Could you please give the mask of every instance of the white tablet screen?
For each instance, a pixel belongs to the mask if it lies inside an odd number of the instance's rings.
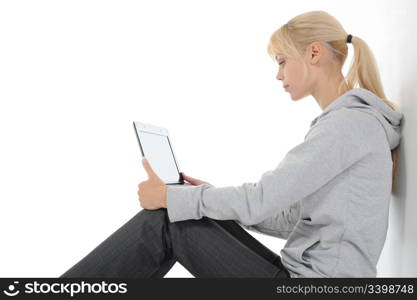
[[[152,168],[155,172],[161,179],[165,183],[179,183],[179,174],[174,158],[167,136],[162,135],[155,133],[151,133],[139,131],[139,136],[144,153],[145,156],[150,163]]]

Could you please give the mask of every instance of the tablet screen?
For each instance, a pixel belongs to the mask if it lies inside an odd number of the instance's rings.
[[[147,158],[150,163],[152,168],[155,172],[161,179],[164,183],[178,183],[180,177],[170,144],[169,140],[167,136],[154,133],[139,131],[139,136],[145,157]]]

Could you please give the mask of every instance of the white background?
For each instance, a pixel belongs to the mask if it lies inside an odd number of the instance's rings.
[[[367,41],[376,56],[387,95],[403,109],[411,124],[416,123],[416,94],[411,78],[416,79],[414,48],[417,42],[414,27],[415,1],[267,1],[0,1],[0,235],[2,240],[0,254],[0,277],[58,277],[137,213],[140,209],[137,193],[139,183],[148,178],[141,164],[139,149],[132,125],[133,120],[169,128],[181,171],[217,186],[226,186],[258,181],[262,173],[275,168],[288,150],[302,142],[311,122],[321,111],[314,99],[310,97],[294,103],[276,79],[277,66],[267,55],[266,48],[271,33],[297,14],[312,10],[324,10],[335,16],[343,25],[346,31]],[[409,141],[401,154],[407,159],[400,176],[402,193],[394,200],[392,222],[387,244],[378,266],[379,276],[416,276],[416,222],[411,216],[417,205],[410,200],[417,195],[416,185],[405,184],[415,181],[416,160],[407,149],[416,153],[416,144]],[[252,235],[278,254],[286,241],[251,232]],[[177,262],[165,277],[193,277]],[[344,68],[345,75],[350,64],[351,52]],[[412,134],[405,130],[406,137]]]

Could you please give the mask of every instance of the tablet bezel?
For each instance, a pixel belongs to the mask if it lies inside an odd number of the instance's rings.
[[[133,125],[134,129],[142,156],[142,157],[146,157],[144,151],[139,135],[139,131],[155,134],[163,135],[167,138],[174,160],[179,176],[179,182],[170,183],[166,183],[166,185],[183,185],[185,184],[182,173],[181,173],[176,155],[172,145],[168,130],[165,128],[147,123],[145,123],[137,121],[133,121]]]

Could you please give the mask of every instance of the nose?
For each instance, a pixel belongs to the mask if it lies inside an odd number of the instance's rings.
[[[278,80],[281,80],[282,82],[283,78],[281,70],[279,70],[276,76],[277,81]]]

